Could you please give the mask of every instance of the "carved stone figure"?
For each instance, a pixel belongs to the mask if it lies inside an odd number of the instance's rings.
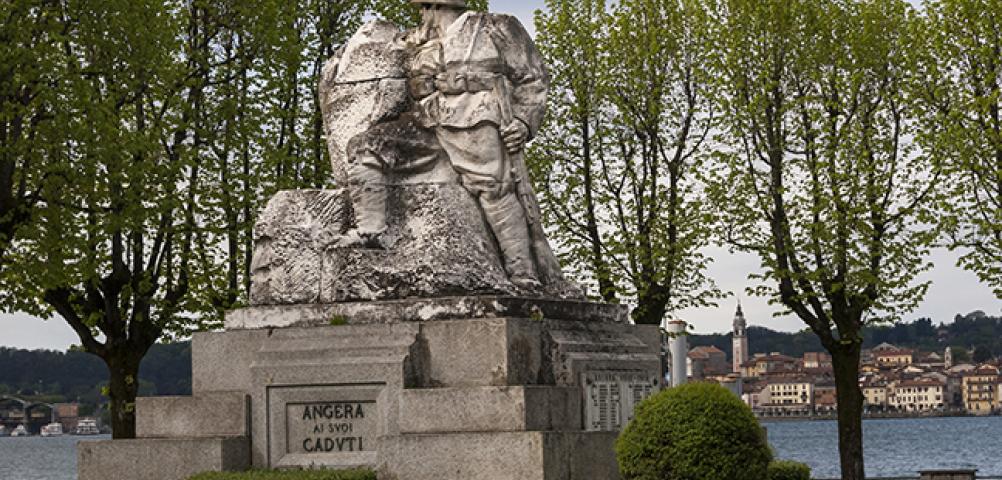
[[[539,289],[540,269],[551,269],[552,254],[545,242],[533,242],[529,219],[538,224],[534,197],[528,187],[521,150],[539,127],[544,111],[548,76],[540,56],[521,24],[512,17],[465,11],[465,1],[414,1],[422,6],[423,24],[397,40],[397,46],[406,52],[409,94],[415,103],[412,109],[392,121],[378,124],[352,140],[348,147],[348,176],[357,225],[338,240],[340,246],[382,247],[379,237],[386,231],[386,178],[389,171],[428,171],[446,159],[459,175],[460,182],[475,196],[500,246],[511,281],[521,288]]]
[[[365,24],[324,68],[320,84],[320,100],[337,189],[333,192],[275,196],[257,228],[252,299],[253,304],[318,303],[469,294],[496,294],[580,298],[581,289],[565,280],[541,226],[539,209],[521,152],[535,134],[544,114],[549,77],[540,55],[523,26],[512,16],[468,11],[463,0],[411,0],[422,6],[422,25],[407,32],[384,20]],[[307,198],[342,199],[336,215],[315,216]],[[308,243],[303,235],[288,233],[310,230]],[[322,264],[314,269],[301,266],[311,262]]]

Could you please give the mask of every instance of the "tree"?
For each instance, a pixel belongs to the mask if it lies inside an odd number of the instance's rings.
[[[994,358],[994,354],[991,348],[987,346],[982,345],[976,347],[973,352],[973,361],[977,364],[985,363],[990,361]]]
[[[253,215],[275,189],[325,185],[328,167],[323,139],[317,134],[316,69],[358,24],[369,2],[193,1],[72,0],[7,12],[12,19],[35,21],[11,31],[13,45],[24,45],[9,57],[22,64],[34,54],[44,55],[37,72],[26,65],[24,81],[17,71],[13,79],[36,89],[26,107],[15,107],[4,97],[4,118],[30,119],[35,132],[4,136],[3,160],[19,168],[14,176],[33,205],[29,221],[20,223],[17,239],[5,235],[6,256],[19,267],[0,271],[4,309],[25,311],[40,316],[58,314],[78,333],[84,350],[101,358],[108,367],[111,422],[116,439],[134,437],[134,401],[140,385],[138,373],[142,358],[156,341],[216,324],[224,311],[247,297]],[[37,165],[46,160],[38,172],[24,167]]]
[[[722,295],[704,273],[709,260],[699,251],[709,240],[710,209],[703,196],[700,181],[705,142],[715,120],[710,100],[708,72],[703,67],[711,41],[705,29],[706,15],[699,1],[668,2],[641,0],[622,1],[609,13],[604,1],[549,1],[550,12],[537,14],[538,42],[554,78],[548,121],[529,155],[554,237],[575,269],[587,273],[597,282],[599,296],[609,302],[625,297],[637,300],[633,315],[637,323],[658,324],[674,309],[710,304]]]
[[[35,206],[39,203],[44,185],[50,177],[60,174],[58,168],[63,159],[60,142],[62,126],[67,119],[57,104],[50,85],[57,81],[58,65],[64,60],[57,40],[66,26],[60,21],[59,10],[55,2],[41,2],[29,0],[16,0],[0,3],[0,44],[4,47],[0,52],[0,273],[10,264],[9,251],[21,227],[30,223]]]
[[[927,283],[915,283],[916,276],[930,267],[923,259],[936,237],[934,215],[939,172],[936,166],[912,150],[907,140],[915,129],[905,85],[909,80],[914,52],[923,46],[908,34],[915,15],[906,1],[884,0],[818,2],[811,0],[722,0],[715,14],[720,45],[719,77],[727,95],[721,98],[727,131],[736,144],[718,153],[723,165],[712,191],[726,218],[723,235],[734,247],[759,254],[763,264],[762,285],[753,293],[767,295],[803,320],[832,356],[837,389],[840,460],[843,480],[864,479],[861,421],[863,398],[858,379],[863,326],[894,318],[913,307],[926,291]]]
[[[928,20],[921,32],[930,46],[923,63],[924,70],[918,90],[924,101],[923,128],[919,139],[929,145],[928,149],[948,161],[953,174],[951,183],[953,198],[949,218],[949,247],[966,249],[958,264],[976,273],[1002,300],[1002,113],[1002,29],[1002,4],[996,0],[930,0],[925,4]]]

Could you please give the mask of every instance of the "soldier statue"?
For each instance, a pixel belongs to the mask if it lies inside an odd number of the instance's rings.
[[[512,16],[468,11],[464,0],[413,0],[422,10],[422,25],[399,35],[395,46],[405,50],[407,82],[411,105],[405,113],[377,124],[352,139],[347,146],[347,174],[356,226],[336,239],[337,247],[384,248],[379,238],[387,229],[387,175],[430,170],[441,162],[448,162],[465,188],[475,198],[499,246],[510,281],[521,289],[536,290],[562,274],[539,224],[539,208],[529,182],[522,153],[525,144],[535,135],[543,118],[549,77],[541,57],[524,27]]]

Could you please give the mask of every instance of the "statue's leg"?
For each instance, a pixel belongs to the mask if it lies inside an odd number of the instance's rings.
[[[380,241],[380,236],[387,230],[386,217],[386,175],[380,163],[374,156],[363,154],[358,157],[349,165],[348,174],[350,183],[348,189],[352,201],[352,205],[355,215],[356,227],[346,232],[335,244],[339,247],[385,248]]]
[[[482,124],[468,129],[439,128],[437,132],[440,143],[445,150],[455,170],[459,173],[464,185],[478,200],[488,223],[499,245],[507,272],[512,283],[527,290],[537,290],[541,287],[532,250],[527,218],[524,207],[510,181],[510,173],[506,167],[503,145],[497,127],[490,124]]]
[[[532,290],[538,289],[540,285],[532,252],[527,222],[523,207],[515,193],[507,189],[491,191],[480,192],[479,198],[481,206],[501,249],[506,269],[512,282],[519,287]]]

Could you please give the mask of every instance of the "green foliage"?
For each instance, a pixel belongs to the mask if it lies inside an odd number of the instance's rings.
[[[705,28],[706,12],[701,1],[665,2],[650,0],[627,0],[612,6],[601,0],[548,0],[548,11],[537,13],[537,42],[553,74],[548,119],[527,155],[553,238],[567,253],[565,260],[575,270],[598,285],[597,295],[607,301],[636,298],[635,321],[655,325],[680,308],[712,305],[722,294],[704,272],[710,261],[700,249],[709,242],[713,208],[706,202],[701,181],[707,134],[716,120],[712,106],[706,56],[713,42]]]
[[[189,480],[375,480],[377,475],[373,472],[368,470],[334,471],[321,471],[317,470],[301,471],[292,471],[288,470],[278,471],[266,471],[258,470],[249,472],[233,473],[205,473],[194,476]]]
[[[793,461],[779,460],[770,463],[768,467],[768,480],[811,480],[811,468],[805,464]]]
[[[634,418],[622,433],[616,443],[616,453],[621,472],[626,480],[679,480],[692,479],[715,480],[765,480],[767,467],[772,457],[764,431],[748,407],[735,395],[719,385],[707,383],[692,383],[664,390],[650,397],[639,405]]]
[[[918,137],[932,155],[947,163],[950,170],[950,181],[946,186],[952,198],[947,215],[942,221],[947,225],[948,246],[965,252],[958,264],[972,271],[1002,299],[1002,114],[1002,64],[999,60],[1002,49],[1002,36],[998,27],[1002,21],[1002,4],[997,0],[931,0],[926,3],[924,21],[916,26],[916,34],[922,36],[926,45],[920,63],[922,73],[913,84],[914,94],[919,101],[921,127]]]
[[[341,326],[348,325],[348,321],[346,317],[342,315],[334,315],[328,323],[332,326]]]

